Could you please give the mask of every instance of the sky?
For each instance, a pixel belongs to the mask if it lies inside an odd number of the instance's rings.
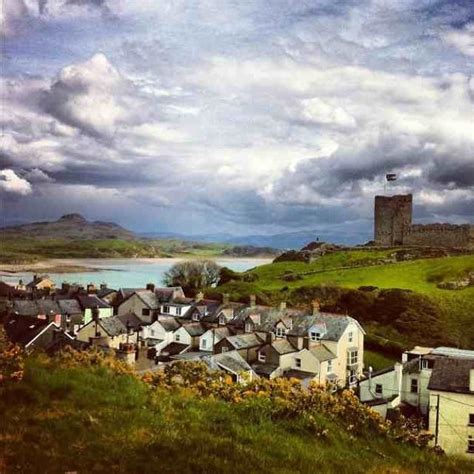
[[[343,233],[355,241],[365,241],[372,235],[373,195],[413,192],[416,222],[474,222],[474,3],[470,0],[132,0],[4,0],[1,14],[2,64],[0,162],[0,195],[3,226],[57,218],[66,213],[78,212],[90,219],[114,221],[133,230],[195,234],[225,232],[237,235],[278,233],[312,229],[337,242]],[[385,188],[385,173],[397,172],[398,180]]]

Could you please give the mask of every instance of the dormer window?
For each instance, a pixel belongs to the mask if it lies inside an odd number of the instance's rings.
[[[176,314],[177,316],[181,316],[182,312],[182,308],[180,307],[176,307]]]
[[[284,337],[285,333],[284,328],[280,327],[277,327],[276,330],[276,337]]]
[[[194,322],[195,321],[199,321],[200,317],[199,319],[199,313],[194,313],[192,318]]]
[[[310,332],[310,337],[311,341],[320,341],[321,339],[321,333],[313,331]]]
[[[170,313],[170,306],[166,305],[164,305],[163,308],[163,313],[168,314]]]
[[[263,352],[259,352],[258,354],[258,358],[259,362],[265,363],[266,361],[266,354]]]

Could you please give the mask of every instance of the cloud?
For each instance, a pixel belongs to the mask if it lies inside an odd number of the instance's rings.
[[[16,195],[24,196],[28,195],[32,193],[32,188],[29,182],[25,179],[19,177],[13,170],[9,169],[0,170],[0,191]]]
[[[461,30],[452,30],[446,33],[442,34],[442,38],[445,42],[454,47],[458,49],[461,53],[467,56],[474,56],[474,22],[465,25]]]
[[[27,6],[23,0],[2,0],[2,7],[0,10],[0,37],[13,37],[22,33],[27,26],[29,19],[29,11]]]

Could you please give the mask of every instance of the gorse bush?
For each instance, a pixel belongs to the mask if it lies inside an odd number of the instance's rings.
[[[4,329],[0,326],[0,386],[11,382],[20,381],[23,377],[24,368],[23,351],[19,346],[8,341]]]

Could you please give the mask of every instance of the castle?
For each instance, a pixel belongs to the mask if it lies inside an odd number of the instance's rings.
[[[469,224],[458,225],[437,223],[424,225],[412,224],[413,197],[411,193],[407,195],[383,196],[375,196],[374,219],[374,238],[376,246],[422,246],[464,248],[474,248],[474,226]]]

